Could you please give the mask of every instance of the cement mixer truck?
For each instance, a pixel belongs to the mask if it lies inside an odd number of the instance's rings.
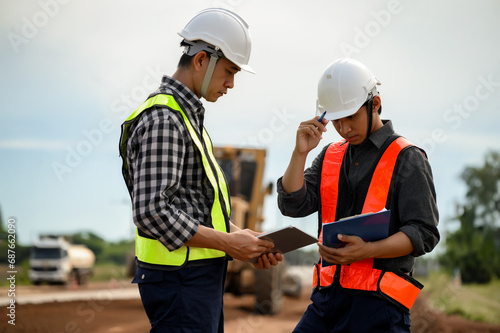
[[[29,279],[33,284],[38,285],[44,282],[56,284],[67,284],[76,283],[80,285],[86,284],[91,276],[95,258],[94,253],[84,245],[78,245],[72,244],[62,236],[42,236],[34,245],[31,251],[30,260]]]

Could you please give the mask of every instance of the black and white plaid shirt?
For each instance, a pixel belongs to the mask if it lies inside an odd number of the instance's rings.
[[[196,149],[180,113],[165,106],[156,106],[142,113],[140,117],[130,129],[130,134],[127,144],[127,159],[130,181],[126,184],[132,198],[134,223],[139,230],[158,240],[170,250],[174,250],[184,245],[197,231],[199,224],[210,226],[211,203],[213,202],[214,192],[205,174],[200,154]],[[160,93],[173,95],[201,138],[203,128],[204,110],[202,103],[193,92],[180,82],[165,75],[159,88],[153,95]]]

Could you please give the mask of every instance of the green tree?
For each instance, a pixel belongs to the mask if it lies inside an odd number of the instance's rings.
[[[124,265],[128,264],[128,255],[134,251],[134,241],[128,240],[124,240],[114,243],[108,243],[101,254],[96,258],[96,262],[101,263],[112,263],[120,265]]]
[[[17,229],[16,232],[10,235],[8,231],[8,223],[9,219],[5,220],[2,213],[0,208],[0,253],[3,255],[0,255],[0,264],[5,264],[9,263],[7,254],[11,251],[15,251],[15,265],[18,266],[24,261],[29,258],[30,251],[30,247],[23,246],[18,242],[17,238]],[[15,245],[14,249],[12,246]],[[17,225],[14,227],[17,228]],[[14,241],[14,243],[11,242]]]
[[[117,242],[108,242],[99,236],[91,232],[80,232],[69,235],[73,244],[81,244],[86,245],[89,249],[93,251],[96,257],[96,263],[100,264],[105,263],[114,263],[119,265],[123,265],[127,264],[127,254],[134,251],[134,240],[124,240]]]
[[[4,235],[5,233],[6,235],[7,229],[5,224],[4,226],[3,216],[2,211],[0,206],[0,234]]]
[[[99,236],[91,232],[79,232],[72,235],[71,234],[72,244],[81,244],[86,245],[89,249],[93,251],[97,258],[103,251],[106,246],[106,241]]]
[[[460,225],[459,229],[447,235],[445,252],[441,259],[442,263],[451,270],[459,267],[463,283],[488,283],[494,275],[500,278],[500,228],[499,224],[500,218],[500,152],[488,152],[483,167],[467,167],[461,175],[461,179],[466,183],[467,189],[465,201],[461,206],[460,211],[454,219],[458,221]]]
[[[1,208],[0,209],[0,250],[2,254],[4,254],[8,253],[8,245],[7,241],[8,235],[7,231],[6,226],[4,226]],[[7,255],[3,255],[1,256],[0,257],[0,263],[2,264],[6,264],[7,262]]]

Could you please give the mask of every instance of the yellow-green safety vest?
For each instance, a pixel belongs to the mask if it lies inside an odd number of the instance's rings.
[[[223,173],[213,154],[213,150],[212,143],[208,134],[203,127],[202,139],[205,144],[205,148],[186,115],[173,96],[164,94],[159,94],[152,97],[147,100],[127,118],[122,127],[122,131],[120,143],[120,152],[123,162],[123,174],[128,183],[128,166],[126,158],[126,153],[127,140],[129,136],[129,130],[131,126],[142,112],[156,105],[167,106],[171,109],[180,113],[191,137],[202,158],[203,166],[208,179],[214,190],[214,200],[211,211],[211,217],[213,228],[218,231],[227,232],[229,227],[230,205],[228,189]],[[226,254],[222,251],[206,248],[191,247],[183,246],[176,250],[170,251],[158,240],[141,236],[136,227],[135,244],[135,251],[137,259],[141,262],[149,264],[167,266],[182,266],[189,261],[193,261],[206,259],[223,258]],[[225,212],[221,202],[221,198],[224,202]]]

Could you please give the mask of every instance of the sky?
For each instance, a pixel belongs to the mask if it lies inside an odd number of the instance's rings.
[[[5,0],[0,3],[0,118],[0,207],[4,221],[11,218],[15,221],[17,241],[24,245],[32,244],[40,234],[90,231],[110,241],[132,239],[134,229],[131,219],[130,199],[122,178],[118,146],[121,122],[159,85],[162,75],[174,73],[181,51],[178,33],[198,11],[210,7],[222,7],[235,11],[248,22],[252,39],[251,66],[257,74],[237,73],[234,89],[215,103],[204,102],[206,110],[205,125],[215,145],[265,148],[267,152],[265,182],[275,183],[285,170],[292,152],[299,123],[314,116],[318,80],[323,70],[336,59],[349,56],[363,62],[383,84],[379,88],[383,108],[382,119],[392,119],[396,131],[426,150],[433,170],[440,216],[440,230],[443,234],[453,226],[452,220],[457,204],[464,203],[465,189],[459,176],[466,166],[481,166],[487,151],[500,149],[500,47],[498,43],[500,3],[496,1],[422,0],[299,1],[225,0],[197,1],[119,0],[91,1],[52,0],[25,1]],[[279,214],[274,193],[266,198],[264,231],[292,224],[312,234],[316,232],[316,215],[296,220]],[[320,145],[309,154],[309,164],[323,146],[340,138],[330,124]]]

